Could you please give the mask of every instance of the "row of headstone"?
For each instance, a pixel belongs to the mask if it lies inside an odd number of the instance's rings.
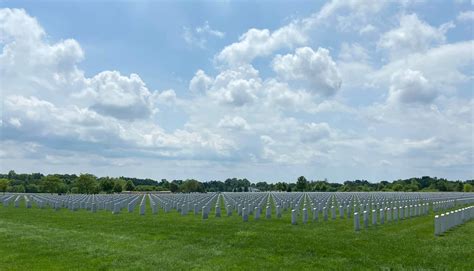
[[[430,210],[439,211],[474,202],[473,193],[416,193],[394,192],[270,192],[244,193],[226,193],[158,194],[140,194],[86,195],[82,194],[66,195],[61,195],[26,193],[6,193],[0,196],[0,203],[6,206],[12,205],[17,208],[24,205],[27,209],[35,206],[39,208],[52,208],[56,210],[66,208],[72,211],[87,210],[93,213],[104,209],[118,215],[124,208],[130,212],[134,212],[135,208],[139,205],[139,215],[145,215],[146,206],[149,202],[153,214],[157,214],[160,208],[167,212],[175,210],[184,216],[191,212],[197,215],[201,214],[204,219],[208,218],[212,211],[213,217],[232,216],[233,212],[242,217],[243,221],[253,220],[281,218],[284,213],[290,211],[291,221],[294,225],[298,222],[307,223],[311,221],[324,221],[351,218],[354,213],[358,213],[359,219],[363,219],[364,213],[372,217],[372,223],[363,223],[377,225],[421,215],[426,215]]]
[[[370,212],[366,211],[360,212],[362,213],[356,212],[354,214],[354,230],[359,232],[360,228],[360,224],[361,214],[362,214],[364,228],[369,228],[369,215],[371,215],[371,223],[374,227],[379,224],[382,225],[388,222],[397,222],[400,220],[406,219],[418,216],[427,215],[429,212],[429,205],[427,203],[415,205],[404,206],[389,208],[384,208],[377,210],[375,209]]]
[[[435,216],[434,227],[435,225],[435,232],[434,230],[436,236],[440,235],[444,233],[452,228],[462,224],[474,218],[474,206],[466,207],[452,211],[444,213]]]

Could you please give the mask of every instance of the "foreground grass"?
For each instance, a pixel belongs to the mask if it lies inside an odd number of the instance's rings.
[[[72,212],[68,210],[31,209],[0,206],[0,270],[103,270],[114,269],[153,270],[174,269],[187,270],[191,269],[240,270],[244,269],[261,270],[277,270],[281,269],[312,270],[318,269],[331,270],[349,269],[354,270],[474,270],[474,221],[469,222],[440,237],[433,237],[433,219],[431,215],[368,229],[357,233],[353,231],[353,219],[347,219],[292,226],[287,212],[282,219],[259,220],[245,223],[234,213],[232,217],[210,218],[204,221],[199,216],[189,215],[184,217],[174,212],[152,216],[149,211],[144,217],[135,212],[116,215],[103,211],[93,214],[86,211]]]

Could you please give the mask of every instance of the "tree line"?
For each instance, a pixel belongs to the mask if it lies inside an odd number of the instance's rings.
[[[450,191],[465,192],[473,192],[474,180],[463,181],[459,180],[453,181],[442,178],[424,176],[420,178],[401,179],[392,181],[383,181],[372,183],[365,180],[345,181],[341,183],[331,183],[326,180],[308,180],[302,175],[293,182],[283,182],[269,183],[262,181],[253,183],[246,179],[229,178],[224,181],[215,180],[203,182],[193,179],[169,181],[165,179],[158,180],[123,177],[97,177],[91,174],[54,174],[44,175],[40,173],[18,174],[12,170],[5,174],[0,174],[0,192],[33,193],[58,193],[62,194],[71,193],[95,194],[100,193],[120,193],[124,191],[170,191],[174,193],[207,192],[242,192],[265,191],[302,191],[313,192],[318,191],[322,192],[385,191],[424,192]]]

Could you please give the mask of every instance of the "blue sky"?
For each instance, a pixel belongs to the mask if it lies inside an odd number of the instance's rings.
[[[332,1],[204,1],[137,1],[71,2],[49,1],[0,1],[0,86],[2,91],[0,169],[22,172],[90,172],[98,175],[127,176],[176,179],[195,178],[206,180],[240,177],[268,181],[293,180],[302,174],[311,179],[345,180],[361,178],[376,181],[425,175],[462,179],[474,178],[473,39],[474,8],[471,1],[412,1],[336,0]]]

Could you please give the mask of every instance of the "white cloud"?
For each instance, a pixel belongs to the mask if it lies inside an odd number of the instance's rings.
[[[14,126],[14,127],[19,128],[22,126],[21,121],[17,118],[10,118],[9,123]]]
[[[303,44],[307,41],[307,37],[305,33],[306,28],[301,21],[295,21],[272,32],[267,29],[256,29],[252,28],[242,35],[240,36],[239,41],[225,47],[216,57],[217,61],[231,65],[239,65],[249,63],[255,58],[259,56],[267,56],[271,54],[276,50],[283,48],[291,48],[297,45]]]
[[[372,33],[376,31],[377,29],[376,27],[371,24],[368,24],[366,25],[359,30],[359,34],[363,35],[366,34]]]
[[[392,75],[399,71],[408,69],[420,71],[426,79],[430,81],[436,89],[442,89],[464,83],[471,79],[463,70],[472,65],[474,58],[472,51],[474,45],[474,41],[465,41],[463,42],[445,44],[435,48],[432,48],[423,53],[418,53],[394,60],[373,73],[370,77],[381,86],[386,85],[390,80]]]
[[[295,81],[303,81],[309,84],[309,90],[314,93],[324,96],[330,96],[335,94],[340,89],[342,82],[340,75],[335,62],[332,60],[328,50],[324,48],[319,48],[315,53],[310,47],[305,47],[296,49],[295,54],[277,55],[272,62],[272,66],[274,70],[278,75],[286,80]]]
[[[84,81],[83,73],[75,66],[84,58],[84,53],[80,46],[75,40],[71,39],[62,40],[56,43],[51,44],[47,41],[45,32],[35,18],[28,16],[24,10],[12,9],[0,9],[0,41],[3,45],[2,52],[0,56],[0,76],[2,79],[2,95],[23,93],[25,94],[46,97],[50,99],[61,100],[71,92],[83,87]]]
[[[464,11],[459,13],[457,17],[457,20],[461,22],[467,22],[474,21],[474,11],[470,10],[468,11]]]
[[[429,103],[433,101],[437,94],[430,85],[430,84],[420,71],[407,70],[396,73],[392,76],[391,81],[390,91],[388,99],[390,102],[411,103]]]
[[[352,13],[362,15],[373,14],[378,12],[389,2],[382,0],[332,0],[325,4],[317,14],[317,19],[321,21],[321,20],[325,20],[329,18],[338,12],[342,10],[348,10]]]
[[[214,57],[218,64],[226,64],[232,66],[252,63],[253,59],[272,55],[276,51],[282,49],[292,49],[298,46],[306,45],[310,39],[310,32],[317,26],[329,23],[331,18],[336,17],[339,21],[340,28],[347,30],[348,28],[357,27],[357,31],[368,32],[375,30],[375,28],[367,22],[371,15],[381,11],[390,1],[370,0],[334,0],[324,4],[320,11],[312,14],[306,18],[294,20],[287,24],[273,31],[266,29],[260,29],[252,28],[240,36],[238,41],[227,46]],[[339,15],[342,11],[346,15]],[[365,28],[365,31],[360,30]]]
[[[321,123],[309,123],[305,125],[302,132],[301,133],[301,139],[303,143],[313,143],[329,137],[331,133],[331,130],[328,124],[328,123],[323,122]]]
[[[344,42],[341,44],[341,48],[339,54],[339,59],[340,59],[347,62],[353,61],[362,62],[366,62],[371,59],[370,58],[369,53],[366,48],[357,43],[355,43],[349,44]]]
[[[196,46],[202,49],[206,47],[209,37],[212,37],[221,39],[225,37],[225,33],[211,28],[208,21],[205,21],[202,26],[198,26],[193,29],[187,27],[183,27],[183,32],[182,36],[187,44],[192,46]]]
[[[128,77],[122,76],[118,71],[105,71],[96,75],[88,81],[88,87],[85,91],[94,98],[90,108],[104,115],[109,115],[121,119],[126,119],[131,120],[139,118],[146,118],[150,116],[153,110],[152,95],[141,79],[137,74],[132,74]]]
[[[206,21],[203,26],[196,27],[195,32],[201,34],[208,34],[219,38],[223,38],[225,35],[225,33],[217,30],[212,29],[209,24],[208,21]]]
[[[159,93],[155,93],[154,97],[158,103],[170,105],[170,104],[174,104],[177,100],[177,96],[175,91],[172,89],[167,89],[169,90],[165,90]]]
[[[445,35],[449,28],[454,27],[451,22],[440,26],[439,28],[434,28],[425,22],[420,20],[416,14],[401,15],[399,27],[391,30],[383,34],[377,44],[378,48],[384,49],[388,50],[392,58],[402,57],[412,53],[423,52],[427,50],[434,45],[444,43],[446,39]]]
[[[21,41],[27,41],[34,42],[39,40],[43,38],[45,34],[44,30],[39,24],[35,18],[31,17],[22,9],[14,9],[4,8],[0,10],[0,42],[4,43],[8,42],[12,40]]]
[[[0,9],[0,30],[3,48],[0,58],[0,74],[2,82],[2,118],[9,122],[2,121],[2,140],[15,140],[19,142],[35,142],[40,145],[46,145],[53,149],[74,150],[102,155],[148,155],[158,157],[193,159],[212,159],[229,155],[229,151],[235,148],[232,141],[215,134],[210,133],[205,129],[198,131],[190,129],[176,129],[171,132],[166,132],[151,118],[154,112],[158,112],[157,104],[173,105],[177,99],[174,89],[160,92],[151,92],[140,77],[136,73],[125,77],[117,71],[103,71],[89,78],[76,66],[85,56],[77,41],[70,39],[52,43],[46,38],[46,33],[36,20],[21,10]],[[211,31],[205,27],[199,31]]]
[[[374,16],[381,12],[390,2],[383,0],[333,0],[328,2],[327,2],[315,16],[315,19],[318,23],[328,25],[335,25],[337,30],[344,32],[354,31],[358,31],[361,33],[366,33],[376,30],[370,23]]]
[[[33,168],[41,170],[54,163],[58,172],[66,168],[77,171],[79,162],[86,172],[102,167],[106,175],[124,167],[155,176],[156,168],[148,164],[161,165],[170,176],[216,178],[243,173],[232,168],[241,168],[252,177],[258,172],[271,179],[299,174],[326,174],[335,178],[378,178],[390,171],[393,177],[438,174],[441,167],[454,176],[472,174],[472,138],[474,101],[469,95],[473,64],[472,41],[449,42],[445,34],[450,24],[436,28],[428,25],[415,15],[404,15],[412,25],[402,25],[384,34],[395,43],[380,48],[401,55],[383,64],[372,40],[360,40],[361,36],[386,28],[377,18],[387,2],[376,1],[350,0],[328,2],[322,10],[305,19],[295,20],[275,31],[251,29],[244,34],[239,41],[224,48],[215,58],[222,66],[207,70],[197,70],[187,86],[177,86],[163,91],[152,90],[137,74],[124,75],[117,71],[105,71],[89,76],[78,67],[85,55],[76,39],[52,41],[36,20],[21,10],[0,9],[0,35],[3,48],[0,58],[0,73],[2,84],[0,159],[4,167],[20,165],[28,171]],[[330,44],[320,37],[316,24],[327,27],[324,31],[348,30],[355,31],[343,44],[337,35]],[[194,37],[221,38],[224,34],[205,25],[189,30]],[[328,49],[302,47],[310,44],[324,46],[338,53],[333,60]],[[251,65],[252,60],[262,55],[268,58]],[[193,95],[177,96],[187,87]],[[405,32],[416,40],[405,40]],[[35,161],[29,169],[25,162]]]
[[[238,130],[236,131],[243,130],[248,130],[249,126],[246,120],[243,118],[239,116],[229,117],[231,116],[225,116],[219,121],[218,126],[219,128],[223,128],[231,130]]]
[[[282,110],[287,110],[300,111],[309,110],[311,103],[312,99],[311,94],[305,91],[301,90],[295,90],[291,89],[289,85],[284,82],[280,82],[274,79],[270,79],[265,82],[263,88],[267,99],[266,100],[268,106],[280,108]]]
[[[197,93],[200,92],[205,92],[213,82],[212,78],[207,75],[206,74],[203,70],[198,70],[195,74],[193,78],[191,80],[189,85],[189,89],[193,92]]]
[[[75,106],[61,107],[34,97],[27,98],[20,96],[8,96],[5,102],[5,116],[9,118],[16,118],[24,124],[20,127],[3,127],[4,139],[27,140],[34,140],[43,144],[52,144],[57,148],[67,149],[82,145],[82,151],[104,154],[104,148],[118,148],[123,153],[142,153],[149,152],[150,156],[193,158],[228,155],[228,151],[234,148],[232,142],[217,135],[202,131],[198,132],[178,129],[171,133],[164,132],[160,127],[148,122],[133,122],[121,121],[111,117],[104,116],[86,108],[79,108]],[[62,142],[69,144],[62,147]]]
[[[257,70],[250,65],[245,65],[232,69],[226,70],[217,75],[207,93],[209,96],[223,104],[226,104],[234,106],[242,106],[253,103],[258,97],[260,88],[262,83]]]

